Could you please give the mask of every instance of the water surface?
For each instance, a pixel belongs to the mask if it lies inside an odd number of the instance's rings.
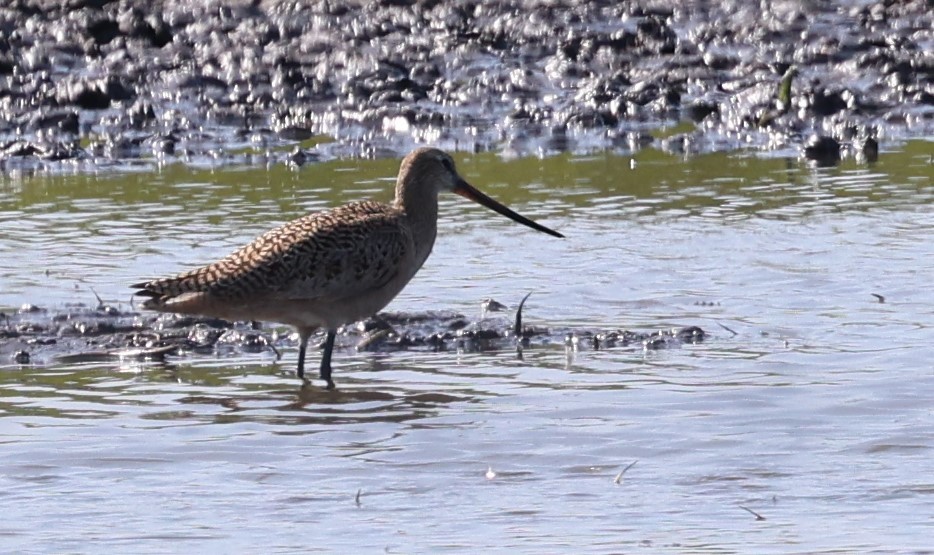
[[[513,307],[530,290],[526,322],[582,334],[588,330],[699,325],[713,335],[704,343],[655,352],[634,348],[577,351],[556,345],[506,352],[339,352],[334,358],[338,392],[299,388],[292,373],[296,352],[289,349],[280,364],[268,353],[152,364],[19,366],[0,360],[0,545],[3,551],[27,553],[125,551],[144,553],[205,552],[633,552],[760,553],[925,552],[934,536],[934,356],[932,145],[919,140],[882,154],[878,163],[820,170],[794,160],[720,154],[681,159],[649,150],[634,155],[503,160],[492,154],[459,157],[460,170],[471,182],[523,213],[568,235],[563,241],[530,231],[457,197],[443,198],[439,240],[426,265],[390,310],[448,309],[479,316],[479,301],[490,296]],[[387,200],[398,162],[387,160],[259,169],[166,167],[159,173],[3,177],[0,187],[0,305],[11,309],[29,301],[52,309],[76,302],[129,303],[129,283],[211,261],[279,222],[365,195]]]

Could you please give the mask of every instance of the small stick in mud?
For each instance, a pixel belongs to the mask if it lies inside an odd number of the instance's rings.
[[[273,343],[271,339],[265,335],[261,335],[262,339],[266,346],[270,348],[276,356],[276,360],[279,361],[282,359],[282,355],[280,351],[276,347]]]
[[[796,65],[792,65],[786,70],[778,87],[773,109],[764,111],[761,115],[758,121],[759,127],[764,127],[770,125],[774,120],[788,112],[791,106],[792,94],[792,83],[794,78],[799,74]]]
[[[516,350],[518,359],[523,361],[523,342],[528,343],[527,339],[522,336],[522,311],[526,301],[533,292],[528,292],[522,300],[517,310],[514,329],[514,335],[516,339]]]
[[[514,333],[517,338],[521,338],[522,330],[522,311],[525,303],[532,293],[533,292],[529,292],[521,301],[517,310],[515,322]]]
[[[744,506],[740,505],[738,507],[746,511],[755,516],[755,520],[759,521],[763,521],[767,519],[758,513]]]
[[[95,297],[98,303],[97,308],[99,309],[104,306],[104,303],[100,296],[97,294],[93,287],[89,287],[90,290]]]

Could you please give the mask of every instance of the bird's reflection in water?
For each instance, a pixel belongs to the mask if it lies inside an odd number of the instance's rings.
[[[252,422],[289,426],[311,426],[373,422],[402,422],[430,417],[453,405],[473,401],[487,394],[460,386],[455,389],[445,386],[446,392],[437,392],[437,383],[432,383],[430,389],[421,384],[404,384],[386,380],[384,375],[394,368],[379,357],[368,359],[367,372],[350,374],[340,388],[329,390],[310,384],[296,384],[287,373],[276,366],[267,367],[265,373],[252,368],[245,370],[234,368],[176,368],[150,369],[139,377],[151,384],[160,382],[173,384],[172,391],[177,392],[176,384],[184,384],[196,390],[174,399],[172,403],[186,406],[186,410],[175,410],[158,413],[160,419],[207,420],[215,423]],[[379,381],[359,378],[371,372],[384,373]],[[296,429],[293,433],[313,433],[314,429]],[[213,408],[201,410],[191,409],[194,404]],[[149,393],[161,395],[169,391]]]

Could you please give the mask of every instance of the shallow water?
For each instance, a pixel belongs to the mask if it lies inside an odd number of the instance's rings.
[[[747,553],[925,552],[934,536],[934,356],[934,249],[934,146],[919,140],[882,154],[878,163],[819,170],[797,161],[717,154],[682,160],[650,150],[623,157],[502,160],[491,154],[459,158],[461,172],[476,186],[569,237],[556,241],[454,198],[444,198],[438,244],[427,264],[390,310],[450,309],[473,315],[487,296],[512,306],[532,290],[524,316],[529,324],[576,330],[700,325],[713,336],[701,344],[654,352],[625,348],[596,351],[543,346],[516,353],[342,352],[334,356],[338,392],[299,388],[292,373],[294,349],[278,365],[271,355],[117,366],[22,366],[0,360],[0,547],[6,552],[434,552],[445,551]],[[160,173],[2,178],[0,193],[0,307],[30,302],[53,308],[76,302],[128,302],[128,284],[212,260],[278,222],[363,195],[387,199],[397,161],[343,162],[293,169],[167,168]]]

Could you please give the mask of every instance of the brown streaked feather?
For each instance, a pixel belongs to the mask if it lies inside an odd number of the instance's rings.
[[[382,286],[397,273],[407,249],[414,247],[411,231],[400,223],[400,212],[392,206],[369,201],[363,201],[302,217],[268,232],[218,262],[172,277],[135,285],[139,290],[134,294],[150,298],[144,302],[144,307],[158,310],[184,294],[205,294],[216,300],[238,301],[259,296],[280,300],[318,298],[337,299]]]

